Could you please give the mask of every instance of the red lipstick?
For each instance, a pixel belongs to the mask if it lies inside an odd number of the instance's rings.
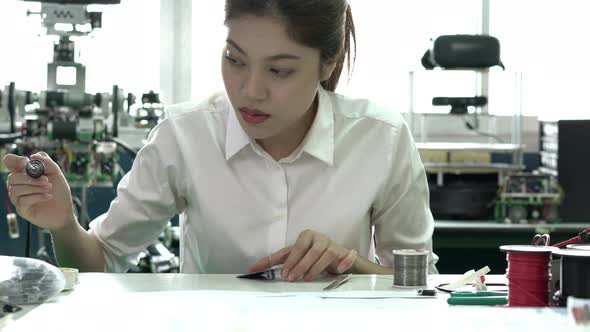
[[[239,108],[239,110],[241,115],[244,120],[245,121],[250,124],[259,124],[267,120],[270,116],[270,114],[267,114],[258,110],[245,107]]]

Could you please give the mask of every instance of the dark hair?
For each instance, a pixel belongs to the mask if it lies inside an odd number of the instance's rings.
[[[283,19],[286,23],[288,35],[296,41],[308,47],[314,48],[320,51],[321,66],[330,61],[336,61],[335,69],[329,79],[320,83],[325,90],[334,91],[341,75],[346,57],[348,57],[347,68],[349,76],[351,72],[351,37],[354,44],[353,65],[356,58],[356,42],[355,29],[351,10],[347,0],[226,0],[225,11],[225,22],[242,15],[271,16]]]

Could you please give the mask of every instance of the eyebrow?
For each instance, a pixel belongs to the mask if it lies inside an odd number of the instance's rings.
[[[265,60],[272,61],[285,60],[283,59],[294,60],[300,60],[301,58],[302,57],[292,54],[280,53],[282,54],[278,54],[266,57]],[[247,55],[247,53],[232,40],[228,38],[226,42],[233,47],[242,54]]]

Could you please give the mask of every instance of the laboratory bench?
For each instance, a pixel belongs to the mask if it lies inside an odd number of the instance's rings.
[[[71,331],[253,331],[266,330],[293,331],[371,331],[384,330],[495,331],[568,331],[575,326],[566,309],[558,307],[532,308],[520,308],[504,306],[468,306],[447,304],[448,293],[439,292],[434,296],[420,296],[415,289],[395,288],[390,275],[353,275],[349,282],[332,291],[322,291],[333,279],[329,277],[311,282],[294,282],[239,279],[234,275],[194,274],[128,274],[80,273],[78,285],[72,291],[64,291],[48,302],[40,305],[27,305],[4,327],[5,332],[38,330],[66,332]],[[429,275],[429,287],[457,280],[460,275]],[[502,275],[488,275],[488,282],[507,282]]]

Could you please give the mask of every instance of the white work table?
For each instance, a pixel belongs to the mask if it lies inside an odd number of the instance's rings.
[[[251,331],[255,330],[300,331],[392,331],[401,329],[423,331],[431,330],[444,331],[571,331],[574,326],[564,308],[524,308],[477,306],[451,306],[446,303],[447,293],[438,293],[436,297],[421,297],[407,298],[416,290],[401,290],[392,288],[392,276],[354,275],[350,282],[332,291],[325,292],[321,289],[330,283],[330,279],[307,282],[264,281],[239,279],[234,275],[180,274],[126,274],[82,273],[75,290],[63,292],[49,302],[41,305],[28,305],[3,329],[7,332],[16,331],[138,331]],[[433,275],[428,279],[431,286],[456,280],[459,276]],[[503,276],[488,276],[487,280],[493,282],[505,282]]]

